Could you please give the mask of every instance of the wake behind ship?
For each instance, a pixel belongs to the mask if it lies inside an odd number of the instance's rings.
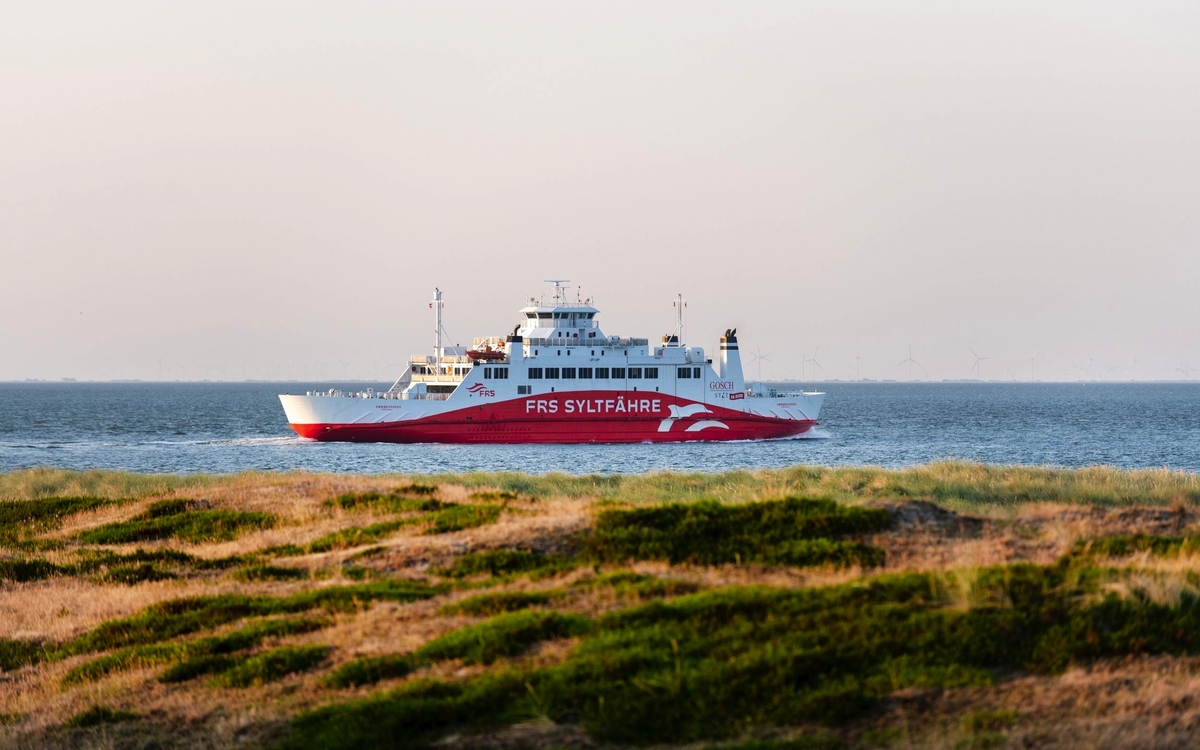
[[[544,305],[533,299],[520,311],[521,321],[510,336],[476,338],[470,348],[443,345],[441,291],[434,290],[436,337],[433,354],[414,356],[401,376],[387,392],[320,392],[279,396],[291,427],[302,436],[320,441],[476,443],[623,443],[774,439],[804,434],[816,425],[824,393],[781,393],[744,381],[735,328],[722,335],[716,363],[702,349],[683,344],[683,302],[676,301],[677,326],[654,347],[645,339],[604,336],[590,299],[568,302],[562,282],[555,282],[552,304]]]

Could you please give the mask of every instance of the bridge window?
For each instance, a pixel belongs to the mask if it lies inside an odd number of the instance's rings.
[[[528,370],[527,378],[531,380],[536,379],[543,379],[543,369],[540,367],[529,367]]]
[[[560,371],[558,367],[546,367],[545,370],[545,375],[546,379],[558,379]]]
[[[647,379],[658,379],[658,367],[645,367],[644,370],[644,377]]]
[[[679,367],[677,370],[677,379],[692,379],[692,368],[688,367]]]
[[[536,319],[537,317],[537,313],[535,312],[527,312],[526,315],[527,319]]]
[[[693,367],[693,377],[696,379],[701,379],[701,367]]]
[[[578,373],[579,379],[591,379],[593,376],[593,368],[589,367],[578,367]]]
[[[609,379],[609,368],[605,367],[596,367],[595,370],[595,379]]]
[[[626,371],[625,368],[615,367],[611,369],[611,377],[614,379],[625,379],[626,375]]]
[[[493,370],[493,375],[495,379],[508,379],[509,372],[508,367],[494,367]]]
[[[536,314],[540,321],[541,320],[548,320],[552,318],[551,313],[547,312],[540,312]]]
[[[483,379],[492,379],[492,367],[484,367]]]
[[[642,376],[642,368],[638,367],[629,367],[627,371],[629,379],[640,379]]]
[[[576,368],[572,367],[563,367],[561,377],[564,379],[576,379]]]

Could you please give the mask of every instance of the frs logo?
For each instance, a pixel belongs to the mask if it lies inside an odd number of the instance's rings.
[[[496,395],[494,390],[488,389],[483,383],[475,383],[466,390],[473,395],[479,395],[483,397],[493,397]]]
[[[732,393],[728,395],[728,400],[741,400],[745,398],[747,394],[739,392],[740,393]]]

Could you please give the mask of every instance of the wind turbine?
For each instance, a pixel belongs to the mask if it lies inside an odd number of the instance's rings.
[[[971,372],[981,379],[981,362],[991,358],[990,356],[986,357],[982,357],[977,354],[973,348],[968,347],[975,359]]]
[[[757,363],[758,369],[759,380],[761,383],[762,377],[762,373],[761,368],[763,361],[770,362],[769,358],[772,354],[761,354],[760,345],[756,344],[755,351],[750,353],[751,359],[751,364]],[[803,369],[803,362],[802,364],[802,371]]]
[[[1184,380],[1190,379],[1192,374],[1191,369],[1187,362],[1183,361],[1179,367],[1174,370],[1180,372]]]
[[[898,366],[908,365],[908,381],[912,382],[912,365],[915,364],[923,369],[923,365],[915,360],[911,356],[911,343],[908,349],[908,357],[900,362]]]
[[[859,363],[862,358],[858,355],[854,355],[856,362],[856,381],[861,380],[859,373]]]
[[[812,349],[812,359],[808,360],[812,363],[812,379],[817,380],[817,367],[820,367],[823,373],[825,367],[821,367],[822,363],[817,361],[817,350],[822,347],[817,347],[816,349]],[[800,376],[804,376],[803,371]]]
[[[1088,358],[1086,366],[1074,365],[1075,369],[1083,371],[1085,374],[1085,380],[1091,380],[1091,369],[1093,361],[1093,358]]]
[[[1035,354],[1029,357],[1030,365],[1030,380],[1032,383],[1035,379],[1034,374],[1034,361],[1036,357],[1036,351]]]
[[[816,371],[819,367],[823,371],[823,367],[816,358],[816,355],[819,350],[819,347],[814,349],[813,356],[808,361],[812,363],[813,367],[812,380],[816,382]],[[803,371],[802,374],[803,377]]]

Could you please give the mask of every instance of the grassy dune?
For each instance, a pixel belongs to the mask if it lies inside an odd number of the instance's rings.
[[[770,748],[1187,746],[1200,709],[1174,697],[1200,687],[1200,483],[1196,475],[1166,471],[1058,470],[943,463],[900,471],[796,467],[778,471],[573,477],[562,475],[339,476],[297,473],[175,477],[41,469],[0,474],[0,743],[21,747],[291,747]]]

